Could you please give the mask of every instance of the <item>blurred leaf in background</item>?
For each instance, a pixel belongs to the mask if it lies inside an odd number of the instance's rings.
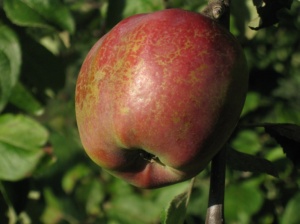
[[[0,75],[1,73],[0,80],[0,112],[3,110],[8,100],[12,90],[14,86],[18,81],[21,64],[21,49],[18,38],[16,34],[12,29],[7,26],[0,24]]]

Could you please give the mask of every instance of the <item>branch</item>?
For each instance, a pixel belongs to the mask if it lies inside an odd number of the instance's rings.
[[[219,22],[222,25],[228,29],[229,29],[229,25],[230,9],[229,11],[230,5],[230,0],[209,0],[208,3],[208,4],[204,10],[201,13],[208,17]]]
[[[227,146],[224,146],[213,159],[211,165],[211,172],[210,187],[209,196],[208,207],[206,215],[206,224],[221,224],[225,223],[224,220],[224,197],[225,179]]]

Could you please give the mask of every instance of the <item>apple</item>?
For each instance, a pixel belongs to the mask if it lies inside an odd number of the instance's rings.
[[[145,188],[156,188],[184,181],[193,177],[203,170],[215,155],[228,140],[238,122],[247,90],[248,75],[245,57],[241,47],[233,35],[215,21],[198,13],[177,9],[167,9],[147,14],[141,14],[129,17],[120,22],[94,45],[84,60],[77,80],[75,105],[77,122],[80,136],[85,151],[94,162],[115,176],[121,178],[138,187]]]

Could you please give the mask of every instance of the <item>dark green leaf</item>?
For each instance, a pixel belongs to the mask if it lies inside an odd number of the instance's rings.
[[[25,35],[21,37],[22,49],[24,53],[23,60],[24,65],[23,66],[21,80],[24,85],[30,89],[34,89],[34,95],[37,99],[43,103],[45,102],[49,94],[48,92],[55,93],[64,86],[65,78],[65,70],[61,58],[54,55],[43,46],[35,41],[31,38]]]
[[[14,181],[19,180],[31,174],[43,156],[44,152],[41,148],[46,142],[48,137],[48,133],[45,128],[31,118],[21,115],[15,116],[7,114],[0,117],[0,155],[1,153],[0,162],[0,179]]]
[[[279,22],[278,15],[279,12],[285,9],[290,9],[292,4],[293,0],[264,0],[264,4],[261,3],[256,5],[257,9],[257,12],[260,18],[260,22],[258,27],[249,27],[254,30],[258,30],[263,28],[271,26]]]
[[[293,162],[295,166],[300,167],[300,126],[293,124],[265,124],[264,127],[266,132],[269,134],[282,146],[283,150],[286,154],[287,158],[288,158]]]
[[[167,207],[163,214],[162,219],[162,223],[165,224],[183,224],[185,219],[186,209],[187,211],[187,206],[188,192],[184,192],[174,197],[173,199]]]
[[[18,39],[15,33],[9,28],[5,26],[0,26],[0,113],[6,104],[11,93],[11,91],[18,79],[21,63],[21,51]]]
[[[59,30],[66,30],[72,33],[74,32],[75,26],[73,18],[68,8],[64,5],[58,0],[4,0],[4,9],[9,19],[14,23],[21,26],[32,27],[45,27],[47,28],[54,27]]]
[[[2,183],[3,189],[1,189],[5,192],[0,192],[6,194],[6,197],[8,197],[10,201],[10,203],[16,213],[16,214],[20,214],[21,212],[25,210],[27,202],[28,202],[28,195],[30,188],[30,182],[29,178],[14,182],[6,181],[2,181]]]
[[[11,75],[10,63],[8,58],[7,55],[0,51],[0,93],[0,111],[3,109],[7,102],[11,92],[12,87],[11,84],[10,73]]]
[[[227,157],[227,163],[229,167],[235,170],[243,171],[247,171],[257,173],[266,173],[273,176],[278,177],[278,172],[275,166],[269,161],[265,159],[252,155],[240,152],[235,150],[231,148],[228,148]]]
[[[11,95],[9,99],[10,103],[11,103],[17,107],[29,113],[37,115],[41,114],[43,112],[43,108],[41,104],[36,100],[29,90],[25,88],[22,84],[23,83],[17,83],[17,84],[13,89]]]

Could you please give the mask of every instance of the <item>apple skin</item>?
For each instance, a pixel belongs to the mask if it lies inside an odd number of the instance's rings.
[[[198,13],[175,9],[168,9],[152,13],[136,15],[123,20],[93,46],[82,65],[77,81],[75,102],[76,116],[80,137],[85,151],[94,162],[115,176],[121,178],[138,187],[145,188],[156,188],[184,181],[195,176],[204,169],[214,156],[228,140],[237,124],[244,102],[247,90],[248,76],[245,56],[237,40],[225,29],[216,22]]]

